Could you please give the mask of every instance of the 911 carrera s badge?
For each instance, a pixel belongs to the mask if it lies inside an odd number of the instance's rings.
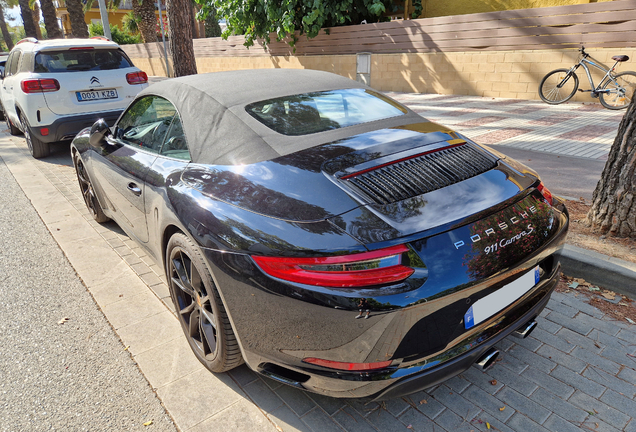
[[[523,211],[518,212],[515,216],[501,219],[490,227],[484,229],[480,232],[478,232],[469,237],[471,243],[476,243],[482,240],[490,238],[491,236],[495,236],[499,233],[504,232],[513,226],[523,222],[531,216],[537,213],[537,207],[534,205],[530,205]],[[515,236],[523,236],[531,233],[534,229],[530,223],[527,228],[530,232],[523,231]],[[464,240],[460,240],[454,243],[455,248],[459,249],[467,244]],[[502,243],[509,239],[505,239],[497,243]],[[504,244],[499,244],[500,248],[504,246]],[[515,240],[512,240],[508,244],[509,244]]]

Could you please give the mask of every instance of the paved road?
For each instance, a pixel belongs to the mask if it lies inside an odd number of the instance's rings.
[[[79,431],[121,431],[126,430],[175,431],[175,426],[146,380],[118,338],[16,182],[0,157],[0,430],[16,432],[52,430]],[[143,423],[151,420],[152,426],[144,428]],[[58,324],[64,317],[69,319],[63,324]]]

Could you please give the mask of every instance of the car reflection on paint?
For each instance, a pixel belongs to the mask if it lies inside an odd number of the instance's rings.
[[[251,369],[292,386],[333,397],[366,397],[384,399],[422,390],[460,373],[475,363],[486,369],[499,354],[492,346],[510,334],[525,338],[536,325],[534,321],[548,301],[560,274],[558,259],[567,230],[568,216],[562,201],[552,196],[535,173],[517,162],[426,119],[362,84],[328,73],[304,70],[262,70],[207,74],[162,81],[141,92],[111,130],[101,121],[72,141],[72,152],[80,186],[90,212],[99,223],[112,218],[165,269],[171,296],[186,337],[197,358],[212,372],[225,372],[245,362]]]

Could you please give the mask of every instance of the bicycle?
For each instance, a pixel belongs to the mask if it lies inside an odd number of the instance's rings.
[[[598,99],[605,108],[616,110],[623,109],[629,105],[636,89],[636,72],[629,71],[613,74],[614,70],[619,63],[629,60],[629,56],[623,55],[612,56],[612,60],[616,62],[612,68],[608,70],[600,61],[593,59],[585,50],[583,46],[579,50],[581,57],[578,63],[569,69],[557,69],[548,73],[542,80],[538,88],[540,99],[549,104],[559,104],[567,101],[573,97],[577,90],[581,92],[591,92],[591,96]],[[588,90],[578,89],[579,79],[575,72],[582,65],[592,88]],[[588,65],[592,66],[606,73],[597,86],[595,86]]]

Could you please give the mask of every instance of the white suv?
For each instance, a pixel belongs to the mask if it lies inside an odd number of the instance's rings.
[[[49,155],[49,143],[71,139],[80,131],[102,117],[111,126],[136,95],[147,86],[147,75],[134,66],[130,60],[117,44],[102,37],[87,39],[62,39],[39,41],[34,38],[22,39],[12,50],[7,61],[0,90],[0,99],[10,133],[14,135],[23,132],[33,157],[40,158]]]

